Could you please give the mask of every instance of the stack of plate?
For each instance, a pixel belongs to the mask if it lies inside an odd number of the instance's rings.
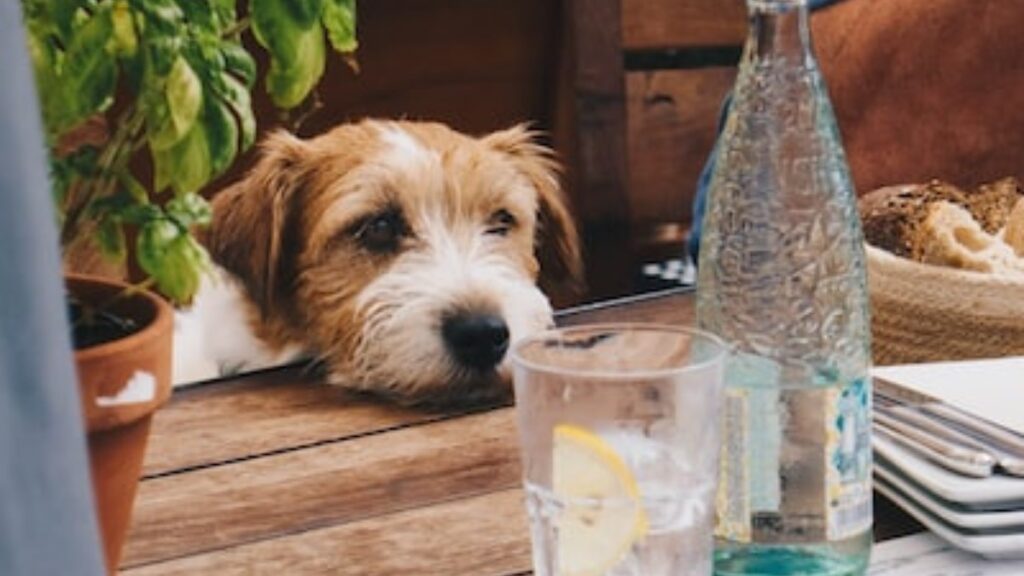
[[[991,558],[1024,558],[1024,479],[998,475],[980,479],[961,476],[936,465],[876,434],[873,438],[875,457],[875,488],[935,533],[955,546]]]

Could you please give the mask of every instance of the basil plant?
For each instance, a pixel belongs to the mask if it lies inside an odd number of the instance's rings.
[[[155,288],[176,303],[188,303],[196,291],[209,257],[192,232],[212,219],[210,207],[198,191],[225,170],[253,143],[257,129],[250,96],[257,81],[257,65],[242,37],[249,32],[269,55],[269,67],[262,82],[275,105],[288,110],[305,102],[322,77],[330,50],[349,56],[356,50],[356,0],[93,0],[21,0],[52,164],[55,200],[63,247],[87,235],[103,255],[123,266],[130,255]],[[77,132],[101,115],[110,125],[99,143],[68,146]],[[135,154],[149,154],[153,174],[143,182],[132,170]]]

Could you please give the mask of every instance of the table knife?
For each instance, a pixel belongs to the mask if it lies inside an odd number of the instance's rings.
[[[984,449],[995,457],[1000,471],[1013,476],[1024,477],[1024,437],[991,422],[957,408],[927,394],[901,386],[881,378],[874,377],[874,389],[877,396],[897,404],[901,413],[916,413],[931,419],[937,424],[947,430],[943,437],[950,438],[959,432],[974,440],[974,445],[960,437],[954,440],[962,444],[975,446]]]
[[[943,467],[959,474],[977,478],[984,478],[992,475],[995,464],[995,457],[985,452],[958,445],[907,424],[880,412],[876,411],[874,415],[873,431]]]

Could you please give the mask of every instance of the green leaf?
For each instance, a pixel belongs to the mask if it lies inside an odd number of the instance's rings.
[[[239,131],[241,136],[240,149],[245,152],[254,142],[256,134],[256,122],[252,107],[250,94],[246,87],[233,77],[225,74],[223,83],[225,90],[222,96],[225,102],[230,108],[238,122]]]
[[[226,28],[232,25],[237,21],[236,4],[236,0],[211,0],[212,8],[213,12],[217,15],[222,29]]]
[[[222,53],[225,60],[225,67],[227,71],[236,76],[244,83],[247,88],[251,88],[254,85],[257,71],[255,61],[242,45],[231,42],[223,42],[221,46]]]
[[[317,24],[323,9],[323,0],[285,0],[283,3],[288,10],[295,23],[301,28],[305,30],[310,28]]]
[[[141,227],[137,243],[138,261],[143,270],[155,280],[157,289],[178,304],[184,304],[190,301],[198,289],[202,273],[207,269],[209,260],[206,251],[190,236],[178,226],[169,220],[156,220]]]
[[[283,108],[294,108],[303,101],[322,76],[326,61],[324,34],[320,26],[313,26],[305,30],[297,24],[287,6],[287,0],[252,0],[250,9],[254,34],[259,42],[270,52],[271,62],[266,79],[267,90],[276,105]]]
[[[151,74],[156,77],[163,77],[168,75],[180,56],[184,42],[182,37],[175,35],[168,36],[143,36],[145,42],[147,57]]]
[[[300,104],[318,83],[324,72],[326,63],[326,50],[323,30],[317,27],[298,36],[295,47],[296,53],[295,58],[290,60],[272,57],[271,64],[266,77],[267,89],[274,104],[282,108],[292,108]]]
[[[149,126],[149,139],[151,147],[155,150],[165,150],[180,142],[192,128],[199,113],[203,100],[203,92],[200,80],[184,57],[178,56],[166,80],[163,93],[167,111],[154,109],[155,122]],[[157,111],[160,115],[156,116]]]
[[[219,19],[217,14],[211,10],[208,0],[197,1],[195,0],[178,1],[177,3],[184,14],[185,21],[192,25],[204,30],[216,32],[219,28]]]
[[[211,178],[218,176],[228,168],[234,160],[238,151],[238,140],[239,130],[234,118],[224,102],[209,98],[203,110],[202,121],[209,153],[210,173]]]
[[[159,150],[151,147],[154,162],[155,182],[155,189],[158,193],[170,186],[177,195],[199,190],[211,178],[211,161],[205,131],[201,123],[194,123],[192,128],[183,139],[169,149]]]
[[[184,13],[176,0],[133,0],[133,6],[144,14],[146,19],[146,35],[173,36],[180,34],[184,19]]]
[[[119,182],[123,190],[132,200],[138,204],[145,204],[149,202],[149,196],[148,192],[145,188],[136,178],[126,171],[119,175]]]
[[[51,133],[58,134],[106,108],[112,101],[117,75],[116,62],[107,47],[113,32],[111,13],[109,9],[100,9],[76,31],[66,51],[63,64],[57,77],[50,79],[43,95],[44,116]]]
[[[127,1],[119,0],[114,3],[112,15],[113,31],[113,38],[116,53],[123,57],[128,57],[132,56],[137,52],[138,42],[134,27],[133,16]]]
[[[197,225],[202,226],[208,225],[212,219],[212,209],[209,203],[200,195],[193,193],[188,193],[177,197],[168,202],[166,209],[167,214],[180,226],[187,229]]]
[[[163,218],[164,214],[158,206],[148,203],[142,204],[132,205],[120,210],[121,217],[124,222],[138,226],[142,226],[146,224]]]
[[[356,0],[325,0],[322,20],[330,41],[335,50],[342,53],[354,53],[358,47],[356,28]]]
[[[83,3],[79,0],[23,0],[24,15],[29,25],[40,24],[57,35],[62,44],[66,44],[67,40],[71,38],[73,25],[76,13]]]
[[[115,263],[120,264],[124,263],[127,253],[125,234],[122,223],[117,218],[109,216],[99,220],[93,238],[101,254],[106,258]]]
[[[270,52],[272,59],[285,60],[292,63],[297,57],[297,45],[300,37],[305,30],[293,20],[287,7],[288,0],[250,0],[250,14],[253,33],[258,42]]]

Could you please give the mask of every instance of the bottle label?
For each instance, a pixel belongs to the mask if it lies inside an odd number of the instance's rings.
[[[716,498],[717,527],[716,534],[720,537],[736,542],[751,542],[750,480],[747,455],[748,437],[748,392],[742,389],[726,388],[723,405],[722,440],[719,464],[719,480]]]
[[[805,543],[841,540],[870,529],[872,519],[870,420],[870,384],[866,378],[820,386],[793,386],[784,374],[767,370],[765,364],[754,364],[746,357],[731,373],[747,386],[727,386],[723,405],[722,438],[717,499],[717,537],[737,543]],[[758,379],[744,368],[760,367]]]
[[[870,528],[873,519],[871,485],[871,469],[872,465],[870,435],[871,391],[867,378],[862,378],[841,389],[830,389],[825,422],[829,434],[826,453],[827,489],[827,528],[829,540],[839,540],[862,532]]]

